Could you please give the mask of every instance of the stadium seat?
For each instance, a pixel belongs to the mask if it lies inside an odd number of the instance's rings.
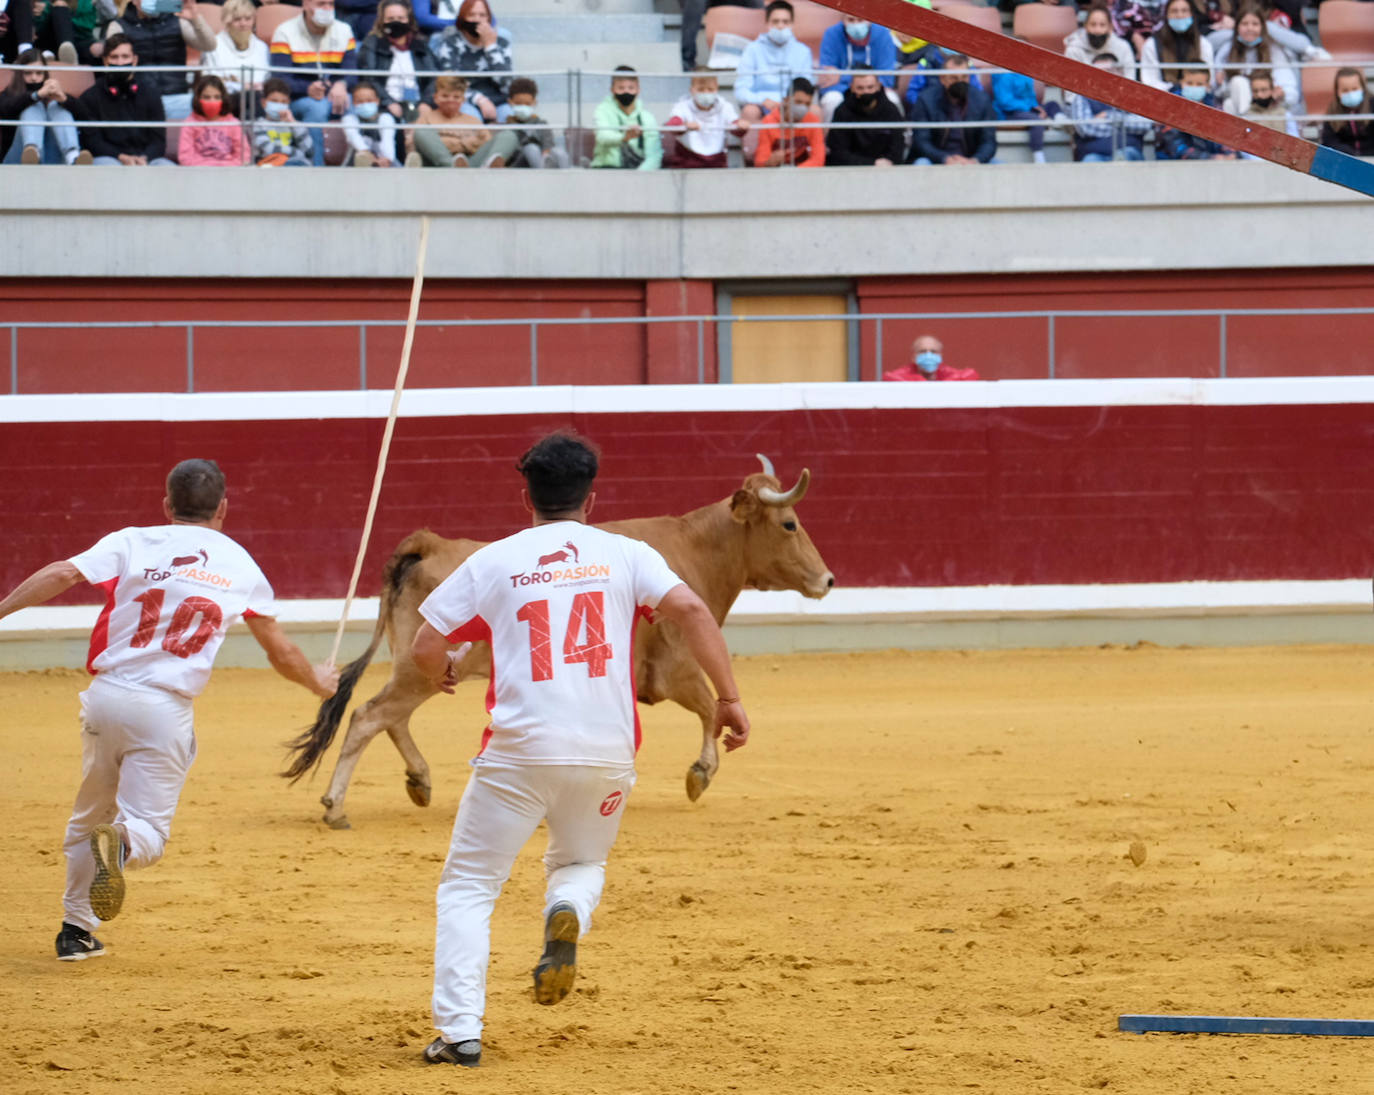
[[[222,29],[222,10],[221,5],[213,3],[197,3],[195,12],[204,19],[217,36]]]
[[[1064,53],[1064,39],[1078,28],[1077,8],[1071,4],[1052,5],[1040,3],[1025,3],[1016,7],[1013,17],[1012,33],[1017,38],[1056,53]]]
[[[796,37],[809,48],[814,58],[818,59],[821,39],[827,29],[841,20],[841,14],[837,10],[809,0],[791,0],[794,7],[794,32]]]
[[[180,134],[185,125],[179,123],[167,125],[165,135],[166,147],[165,156],[174,163],[179,163],[179,148]]]
[[[967,3],[949,5],[941,9],[939,14],[998,33],[1003,31],[1001,14],[996,7],[985,7]]]
[[[565,141],[571,167],[588,167],[594,154],[595,144],[595,129],[571,127],[565,131]]]
[[[87,71],[75,71],[60,62],[51,62],[48,67],[49,72],[57,81],[67,95],[74,98],[78,97],[94,84],[94,73]]]
[[[765,23],[762,9],[745,8],[733,5],[725,5],[708,8],[705,14],[704,23],[708,56],[717,33],[728,33],[750,41],[756,39],[765,32]]]
[[[1356,58],[1364,60],[1374,59],[1374,5],[1362,0],[1325,0],[1318,9],[1318,25],[1321,45],[1336,59],[1341,60]]]
[[[282,3],[272,3],[258,8],[255,17],[254,32],[262,40],[270,45],[274,33],[279,25],[301,14],[301,8]]]
[[[324,139],[324,162],[326,166],[340,166],[344,164],[348,156],[350,149],[346,135],[341,128],[326,128],[322,130]]]
[[[1302,92],[1307,114],[1322,114],[1327,112],[1332,101],[1335,73],[1339,70],[1339,66],[1304,67],[1301,71]]]

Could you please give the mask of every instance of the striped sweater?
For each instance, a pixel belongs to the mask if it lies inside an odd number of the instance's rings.
[[[287,82],[293,100],[304,97],[310,84],[317,80],[333,83],[330,74],[331,70],[356,68],[353,30],[345,20],[336,19],[323,34],[316,36],[302,15],[282,23],[274,32],[270,48],[272,71]],[[350,89],[357,80],[354,76],[341,77]]]

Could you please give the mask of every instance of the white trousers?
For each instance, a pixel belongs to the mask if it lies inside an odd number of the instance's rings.
[[[635,775],[633,768],[570,766],[512,766],[483,763],[479,757],[458,809],[449,852],[438,887],[434,990],[432,1008],[434,1025],[449,1043],[481,1038],[490,947],[490,916],[517,855],[542,820],[548,821],[549,843],[544,858],[546,885],[544,916],[556,903],[571,903],[585,935],[602,894],[606,858],[615,841]]]
[[[97,825],[115,822],[124,824],[131,845],[126,868],[148,867],[162,856],[183,784],[196,755],[192,702],[185,697],[159,689],[130,687],[102,674],[81,695],[82,779],[63,843],[68,865],[63,920],[92,931],[100,922],[89,906],[89,888],[96,869],[88,838]]]

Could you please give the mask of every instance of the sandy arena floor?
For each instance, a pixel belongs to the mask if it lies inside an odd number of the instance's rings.
[[[428,1023],[434,885],[480,723],[480,687],[422,708],[415,736],[434,767],[435,805],[416,810],[403,795],[401,761],[385,738],[372,744],[351,790],[349,833],[324,829],[316,800],[324,781],[291,789],[273,775],[287,733],[312,717],[311,699],[264,671],[221,670],[199,705],[199,752],[165,861],[133,877],[124,913],[101,932],[110,955],[77,965],[54,961],[63,873],[60,839],[79,772],[76,671],[0,675],[0,801],[6,928],[0,939],[0,1092],[21,1093],[329,1092],[350,1095],[468,1090],[486,1093],[867,1092],[1366,1092],[1374,1090],[1371,1040],[1116,1034],[1121,1011],[1374,1018],[1374,836],[1372,825],[1374,647],[1061,652],[873,654],[742,659],[738,670],[756,735],[695,807],[680,789],[696,740],[692,717],[670,706],[648,710],[640,773],[575,994],[554,1009],[533,1004],[528,974],[540,945],[541,837],[523,855],[496,913],[485,1060],[478,1073],[420,1064]],[[358,693],[370,696],[384,676],[374,668]],[[1134,840],[1149,853],[1138,868],[1127,855]]]

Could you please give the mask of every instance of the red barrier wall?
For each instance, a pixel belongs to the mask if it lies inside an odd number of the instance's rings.
[[[596,517],[603,520],[686,510],[724,497],[757,467],[752,453],[767,452],[788,481],[809,464],[815,479],[799,515],[843,586],[1105,583],[1246,579],[1323,579],[1368,576],[1374,559],[1374,531],[1363,516],[1374,509],[1373,404],[1334,405],[799,410],[771,412],[602,413],[573,416],[570,422],[604,447]],[[228,531],[253,551],[283,597],[342,597],[356,548],[383,423],[377,419],[310,421],[123,423],[9,423],[0,428],[0,502],[7,524],[0,585],[8,589],[36,567],[77,552],[114,527],[160,521],[161,478],[175,460],[199,454],[219,459],[230,481]],[[376,593],[381,562],[404,535],[425,524],[448,536],[498,537],[524,524],[513,461],[529,442],[566,416],[489,416],[400,420],[361,593]]]

